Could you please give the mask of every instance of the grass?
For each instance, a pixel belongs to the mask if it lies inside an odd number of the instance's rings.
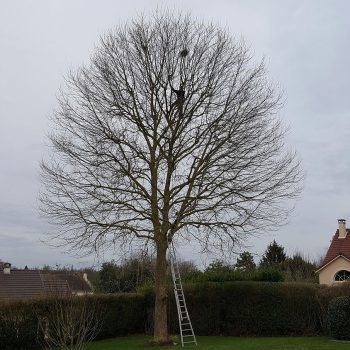
[[[202,336],[197,338],[198,343],[198,347],[186,345],[186,349],[211,350],[334,350],[350,350],[350,342],[342,341],[337,341],[324,337],[267,337],[261,338],[217,337],[213,337]],[[123,337],[98,341],[91,343],[87,350],[130,350],[161,349],[165,350],[172,349],[181,349],[181,344],[174,347],[144,347],[144,343],[148,338],[144,336],[135,336],[131,337]]]

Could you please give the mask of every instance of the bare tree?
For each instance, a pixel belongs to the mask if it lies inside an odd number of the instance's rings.
[[[96,300],[85,296],[77,297],[70,294],[68,296],[59,298],[52,299],[52,304],[50,304],[50,312],[45,316],[39,316],[39,328],[43,336],[42,346],[46,349],[81,350],[86,349],[87,345],[95,338],[101,330],[103,318],[103,310]]]
[[[283,143],[285,131],[276,115],[280,107],[280,97],[267,80],[263,63],[254,66],[249,51],[242,42],[236,42],[224,30],[191,20],[189,16],[157,14],[148,20],[141,18],[124,27],[119,27],[103,37],[89,64],[68,75],[66,88],[59,99],[59,107],[53,118],[54,128],[51,135],[52,157],[42,163],[42,176],[44,188],[41,194],[42,211],[59,227],[55,237],[61,239],[73,249],[97,250],[139,239],[154,246],[156,253],[155,290],[156,294],[154,338],[158,342],[167,341],[166,255],[168,242],[176,238],[196,239],[206,247],[231,247],[245,238],[247,234],[271,228],[285,221],[288,211],[284,200],[296,196],[300,190],[301,170],[294,153],[286,150]]]

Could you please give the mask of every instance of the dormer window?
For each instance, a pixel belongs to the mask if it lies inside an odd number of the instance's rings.
[[[350,281],[350,272],[346,270],[340,270],[342,271],[338,271],[335,275],[334,280],[337,282]]]

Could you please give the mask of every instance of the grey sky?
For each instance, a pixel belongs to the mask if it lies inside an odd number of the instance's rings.
[[[287,248],[288,253],[300,251],[314,259],[323,254],[337,226],[337,218],[350,219],[349,192],[350,158],[348,154],[350,143],[349,103],[350,99],[350,49],[348,44],[350,35],[350,2],[345,0],[323,1],[319,0],[299,1],[224,0],[208,1],[201,0],[174,1],[62,0],[10,1],[0,0],[0,214],[0,259],[12,262],[15,266],[41,266],[45,264],[91,264],[97,261],[93,257],[78,259],[63,254],[41,243],[48,226],[44,220],[38,218],[37,203],[39,185],[38,176],[38,165],[44,154],[49,117],[56,105],[56,96],[65,74],[71,68],[75,68],[87,61],[100,35],[116,25],[134,17],[139,13],[149,13],[159,5],[178,11],[189,12],[196,18],[212,21],[226,27],[235,36],[244,38],[251,47],[258,61],[265,55],[270,77],[283,89],[286,103],[281,115],[291,130],[287,141],[301,156],[307,175],[304,191],[289,224],[278,231],[250,240],[250,251],[260,254],[271,240],[275,239]],[[188,248],[183,250],[183,257],[193,257]]]

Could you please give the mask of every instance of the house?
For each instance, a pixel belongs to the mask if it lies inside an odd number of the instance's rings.
[[[84,295],[93,293],[93,288],[86,275],[80,276],[76,274],[69,273],[59,274],[44,272],[40,270],[26,268],[22,269],[11,268],[11,264],[0,262],[0,300],[9,299],[27,299],[39,297],[52,296]]]
[[[346,229],[346,221],[343,219],[339,219],[338,222],[339,227],[335,233],[333,237],[330,245],[326,255],[321,265],[316,272],[319,274],[319,283],[322,284],[331,285],[339,283],[346,281],[350,281],[350,229]]]

